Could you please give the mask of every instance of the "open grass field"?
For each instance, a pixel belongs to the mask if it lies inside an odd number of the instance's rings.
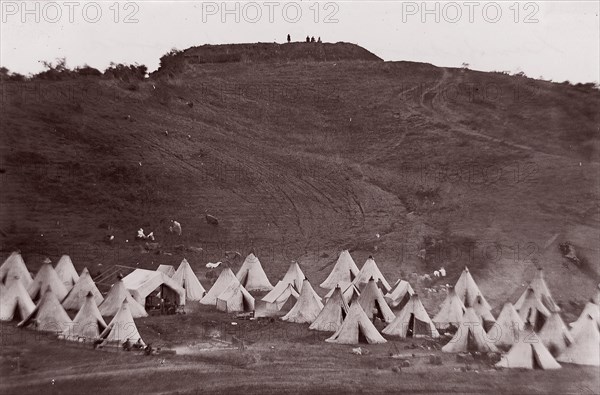
[[[370,254],[390,282],[445,267],[448,278],[413,284],[431,315],[437,311],[441,296],[426,293],[425,288],[455,282],[466,264],[497,315],[504,301],[515,301],[538,266],[544,267],[547,281],[568,322],[578,315],[600,280],[600,215],[599,211],[600,133],[600,92],[594,88],[408,62],[386,62],[350,43],[307,47],[264,46],[259,50],[251,46],[196,47],[168,59],[162,68],[143,81],[85,77],[56,81],[2,82],[0,161],[0,246],[3,260],[13,249],[20,249],[30,270],[36,272],[44,258],[70,254],[78,271],[87,266],[94,276],[115,265],[154,269],[160,264],[178,265],[185,256],[206,287],[212,274],[205,263],[225,260],[225,251],[256,252],[273,284],[284,275],[291,260],[297,260],[313,285],[325,280],[341,249],[349,248],[359,268]],[[450,355],[443,355],[443,366],[429,365],[429,350],[404,350],[412,342],[394,341],[382,346],[368,346],[369,355],[352,355],[349,347],[331,345],[302,325],[240,321],[245,348],[151,357],[121,352],[93,351],[13,329],[13,325],[2,324],[0,393],[76,393],[84,385],[101,393],[222,392],[409,392],[600,393],[598,370],[566,365],[557,372],[495,371],[485,364],[468,371]],[[136,321],[145,340],[180,349],[206,341],[207,322],[230,328],[232,318],[202,308],[185,316],[151,317]],[[410,359],[412,366],[394,373],[398,360],[390,358],[390,347],[424,356]],[[160,246],[150,252],[133,239],[138,228],[154,232]],[[575,247],[580,265],[563,257],[558,244],[567,242]],[[177,219],[184,229],[181,238],[166,233],[168,219]],[[205,213],[218,217],[218,227],[206,223]],[[240,260],[229,262],[235,271]],[[272,337],[257,335],[266,330]]]

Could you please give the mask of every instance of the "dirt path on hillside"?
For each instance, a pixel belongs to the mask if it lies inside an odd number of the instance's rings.
[[[449,111],[443,101],[438,100],[439,94],[439,89],[450,79],[451,75],[446,68],[442,68],[443,73],[441,77],[434,86],[423,93],[420,103],[422,107],[432,112],[433,117],[443,123],[447,124],[451,127],[449,131],[485,140],[491,142],[503,145],[548,157],[565,159],[569,157],[544,152],[527,145],[517,143],[503,139],[497,138],[477,131],[465,129],[464,127],[460,127],[449,119],[448,115]],[[590,163],[597,166],[600,162],[590,161]]]

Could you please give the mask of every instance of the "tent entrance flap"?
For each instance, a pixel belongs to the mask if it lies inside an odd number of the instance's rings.
[[[369,343],[364,333],[363,329],[359,323],[357,330],[358,330],[358,343],[364,344],[368,344]]]

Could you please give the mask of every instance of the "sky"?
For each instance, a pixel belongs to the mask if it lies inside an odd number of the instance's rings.
[[[467,62],[472,70],[525,72],[528,76],[561,82],[600,82],[600,46],[599,1],[496,2],[460,1],[453,2],[421,1],[352,1],[240,2],[148,1],[127,2],[107,1],[65,2],[31,1],[27,2],[1,0],[0,65],[23,75],[43,70],[42,62],[66,56],[68,67],[87,65],[103,70],[112,62],[145,64],[151,72],[158,67],[160,57],[172,48],[182,49],[205,44],[270,42],[285,42],[288,33],[294,41],[303,41],[307,35],[319,37],[325,42],[343,41],[358,44],[387,61],[414,61],[431,63],[438,66],[458,67]]]

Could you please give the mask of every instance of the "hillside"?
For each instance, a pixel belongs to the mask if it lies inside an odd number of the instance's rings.
[[[199,272],[205,272],[204,263],[223,259],[225,250],[238,250],[244,255],[254,248],[272,280],[283,275],[291,259],[298,259],[311,280],[323,281],[340,248],[350,248],[359,266],[372,253],[388,278],[429,272],[443,265],[453,280],[467,264],[494,306],[519,293],[536,266],[545,266],[549,283],[561,303],[586,299],[600,279],[598,198],[600,93],[592,89],[505,75],[406,62],[384,62],[364,49],[348,44],[296,44],[211,45],[191,48],[166,59],[164,66],[143,82],[96,78],[3,84],[1,165],[2,171],[1,247],[5,254],[19,247],[34,268],[46,254],[55,259],[62,253],[70,253],[79,269],[88,265],[94,274],[113,264],[153,267],[160,263],[176,264],[185,255]],[[139,226],[156,234],[163,253],[142,253],[143,248],[132,240]],[[557,244],[569,241],[584,261],[579,267],[562,258]],[[183,232],[181,239],[165,233],[168,219],[181,221]],[[217,227],[205,223],[205,211],[220,219]],[[202,247],[202,254],[183,250],[190,246]],[[108,233],[116,236],[111,245],[102,241]]]

